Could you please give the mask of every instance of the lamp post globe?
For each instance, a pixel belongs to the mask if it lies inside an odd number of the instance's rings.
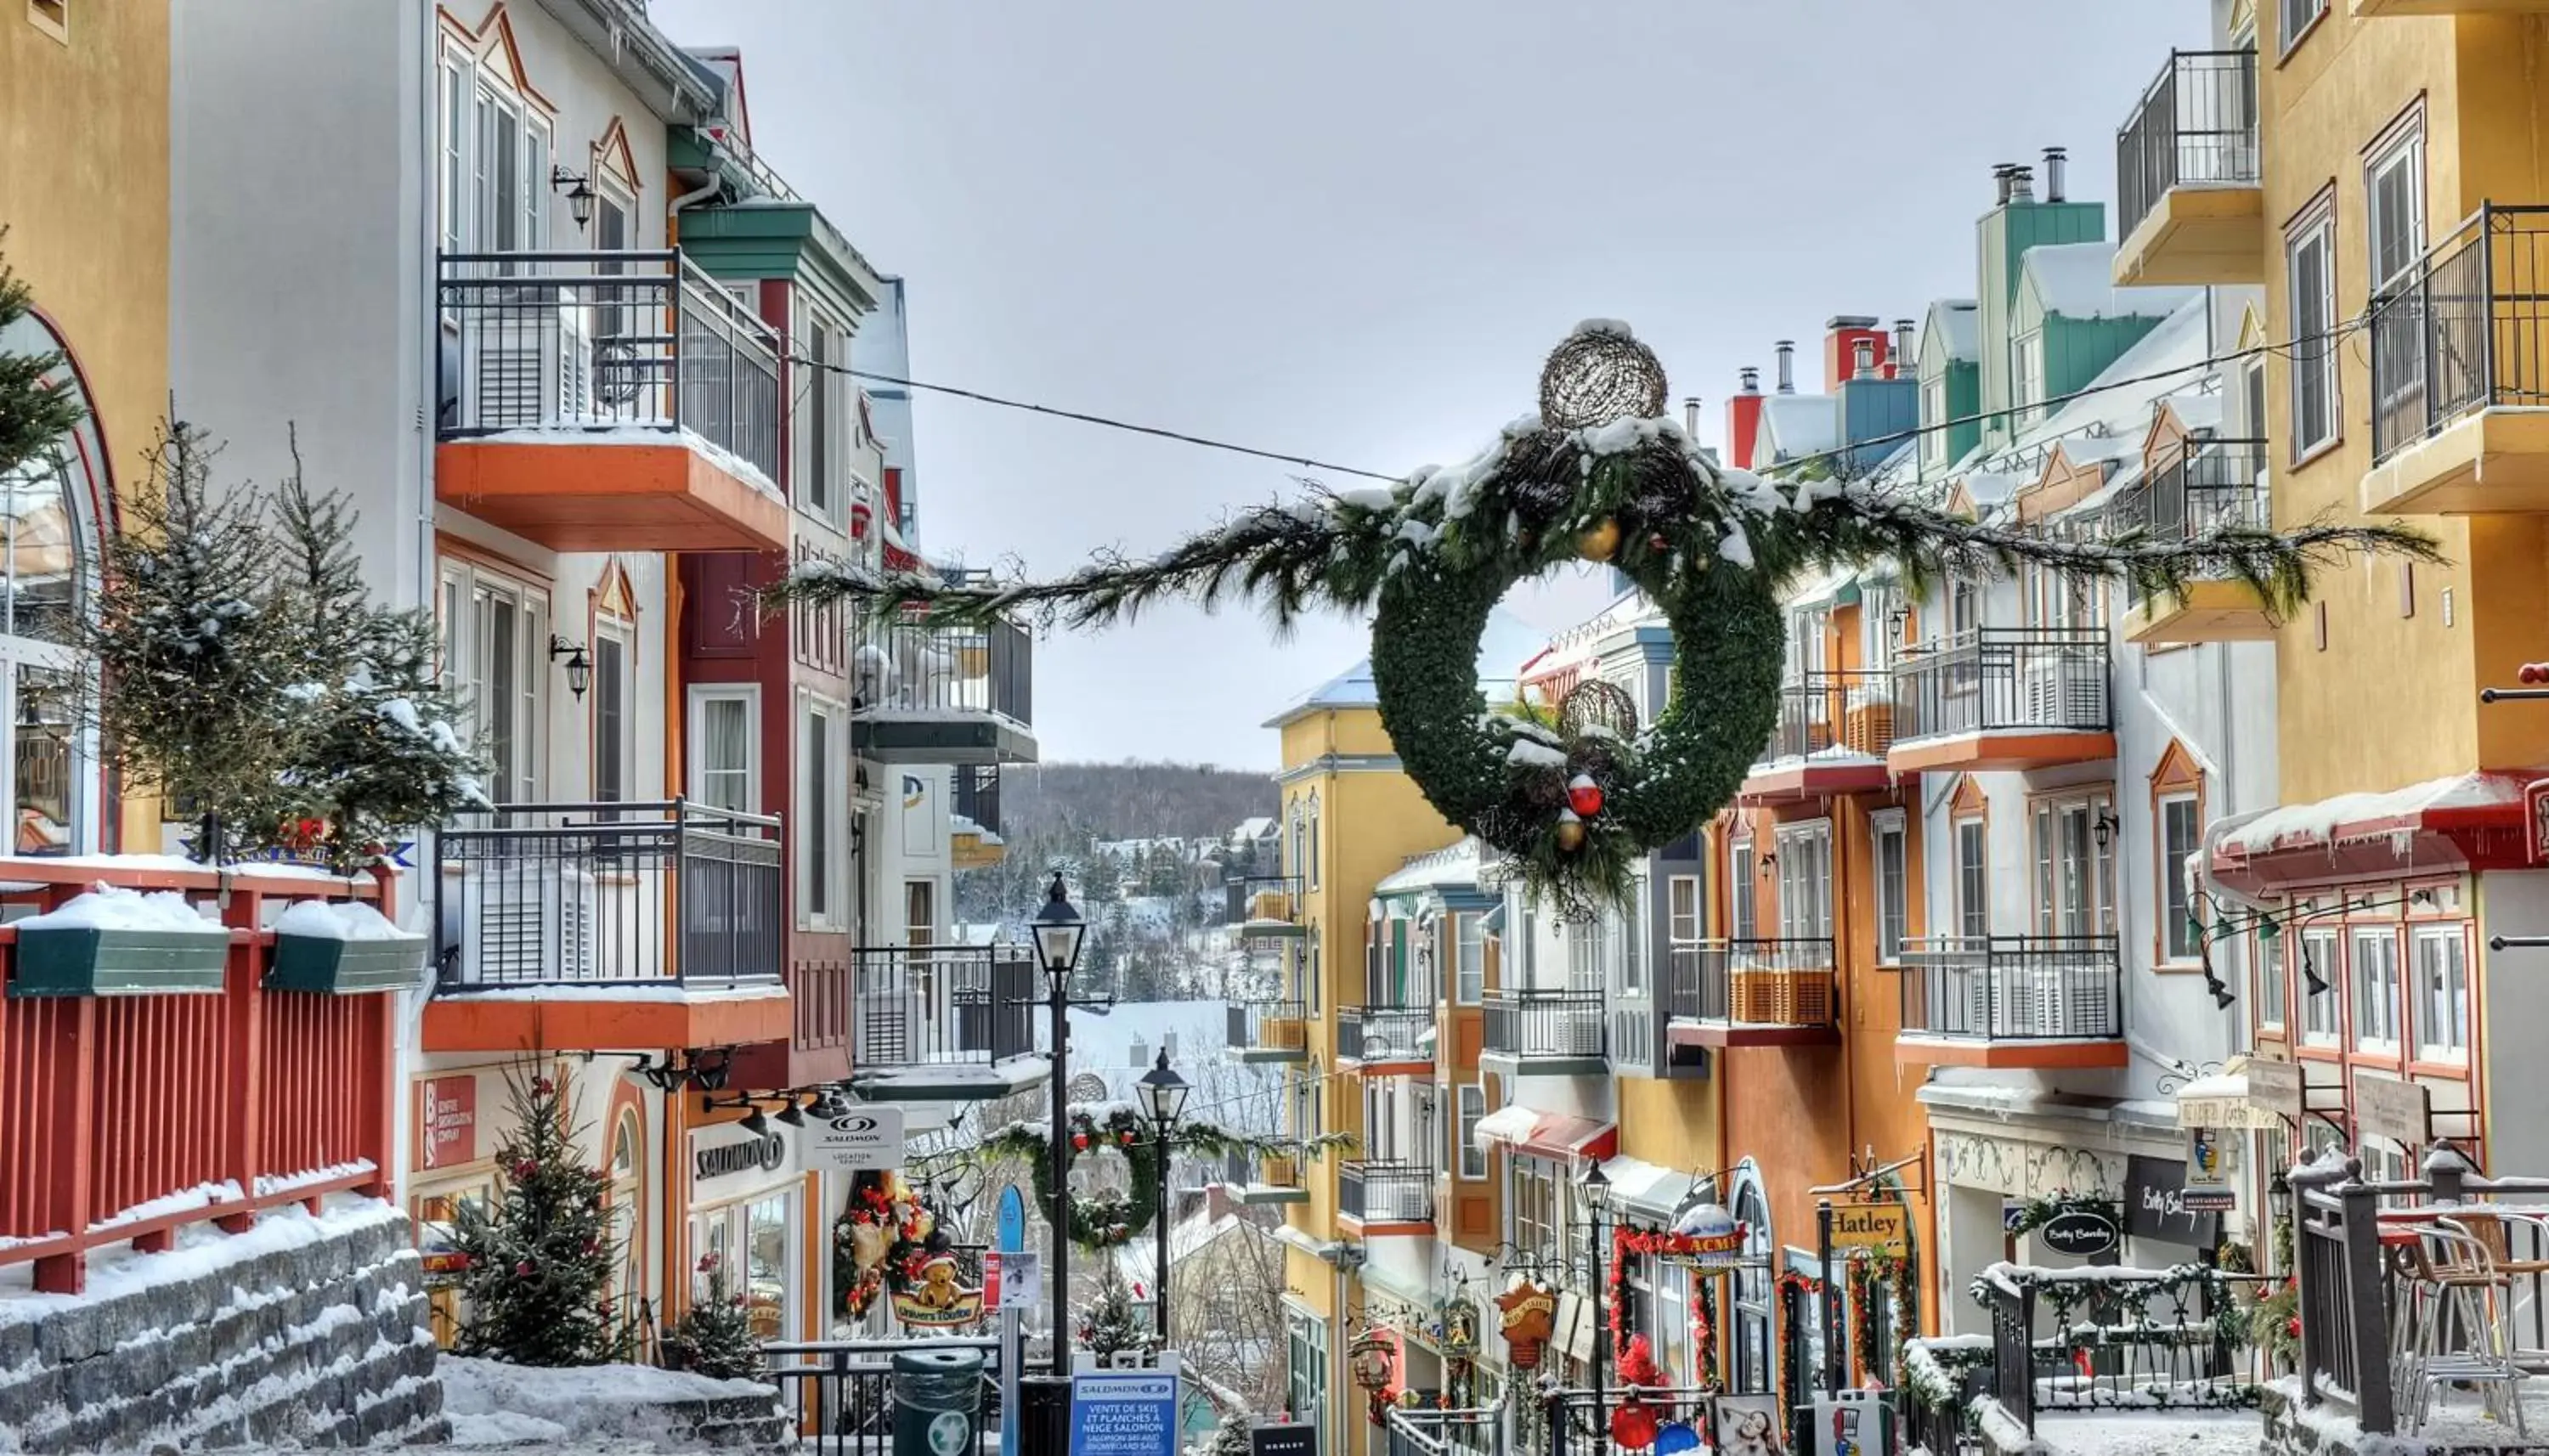
[[[1154,1125],[1153,1148],[1157,1163],[1160,1206],[1155,1212],[1154,1331],[1163,1351],[1169,1338],[1170,1228],[1173,1193],[1170,1184],[1172,1161],[1172,1136],[1192,1089],[1171,1065],[1165,1047],[1158,1052],[1154,1067],[1139,1079],[1138,1086],[1143,1108]]]
[[[1046,979],[1050,1064],[1048,1085],[1053,1200],[1046,1213],[1052,1232],[1053,1266],[1048,1276],[1051,1301],[1053,1377],[1066,1383],[1071,1375],[1069,1285],[1069,1111],[1065,1093],[1068,1082],[1070,980],[1079,959],[1087,926],[1071,900],[1059,869],[1052,876],[1046,900],[1030,924],[1035,950]]]
[[[1058,869],[1052,876],[1045,902],[1030,925],[1038,959],[1051,987],[1058,991],[1065,987],[1080,958],[1087,927],[1080,912],[1069,899],[1063,876]]]
[[[1145,1112],[1164,1135],[1175,1128],[1193,1089],[1171,1065],[1165,1048],[1158,1052],[1154,1067],[1140,1078],[1138,1082]]]

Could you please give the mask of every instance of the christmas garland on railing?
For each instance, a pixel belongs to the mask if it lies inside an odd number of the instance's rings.
[[[1849,1272],[1852,1295],[1852,1368],[1862,1380],[1870,1376],[1882,1335],[1876,1317],[1876,1295],[1880,1286],[1893,1304],[1899,1327],[1918,1328],[1919,1312],[1911,1282],[1912,1261],[1906,1256],[1882,1249],[1870,1249],[1850,1262]]]
[[[1098,1250],[1125,1245],[1147,1228],[1158,1212],[1163,1172],[1156,1132],[1127,1104],[1075,1105],[1065,1109],[1069,1139],[1062,1160],[1064,1174],[1083,1152],[1112,1149],[1123,1153],[1130,1175],[1128,1190],[1094,1195],[1072,1194],[1067,1201],[1070,1240],[1084,1249]],[[1328,1135],[1302,1142],[1256,1138],[1231,1132],[1209,1121],[1193,1120],[1179,1125],[1170,1135],[1169,1149],[1201,1158],[1219,1158],[1235,1151],[1258,1157],[1296,1150],[1312,1155],[1348,1140],[1344,1135]],[[1029,1167],[1038,1211],[1049,1211],[1054,1204],[1056,1168],[1050,1145],[1051,1129],[1040,1121],[1019,1121],[992,1134],[980,1145],[983,1155],[1023,1161]]]
[[[2234,1282],[2223,1270],[2210,1265],[2178,1264],[2163,1271],[2125,1271],[2094,1267],[2074,1271],[1993,1265],[1974,1278],[1969,1289],[1973,1299],[1987,1307],[2016,1293],[2031,1295],[2045,1311],[2046,1325],[2084,1368],[2093,1350],[2165,1342],[2182,1335],[2235,1350],[2249,1345],[2252,1314],[2239,1298]],[[2210,1315],[2196,1321],[2181,1320],[2173,1326],[2150,1320],[2151,1300],[2166,1294],[2184,1311],[2190,1291],[2200,1291]],[[2254,1403],[2255,1386],[2234,1384],[2218,1388],[2203,1405],[2240,1407]],[[2094,1388],[2089,1393],[2090,1406],[2133,1404],[2120,1394],[2111,1402]],[[2074,1320],[2074,1311],[2092,1317],[2087,1324]],[[2109,1308],[2112,1318],[2097,1316],[2101,1305]],[[2147,1278],[2116,1277],[2146,1272]]]
[[[1986,1335],[1905,1338],[1901,1348],[1901,1384],[1926,1410],[1940,1410],[1961,1402],[1963,1375],[1994,1365],[1995,1356],[1991,1339]]]
[[[1796,1446],[1795,1409],[1809,1394],[1797,1366],[1797,1352],[1803,1341],[1794,1337],[1793,1331],[1784,1331],[1779,1341],[1779,1394],[1783,1431],[1789,1448]],[[1805,1302],[1826,1292],[1824,1280],[1793,1270],[1781,1270],[1773,1281],[1782,1322],[1806,1317]]]
[[[1718,465],[1664,412],[1669,395],[1659,362],[1622,323],[1588,321],[1552,353],[1541,378],[1541,411],[1513,422],[1477,457],[1454,469],[1423,468],[1387,489],[1362,489],[1254,508],[1146,560],[1110,553],[1057,581],[995,583],[807,560],[769,593],[771,604],[854,600],[899,621],[976,623],[1024,615],[1079,628],[1114,623],[1166,599],[1260,601],[1280,628],[1319,606],[1373,614],[1372,670],[1380,714],[1410,775],[1443,817],[1497,849],[1526,884],[1575,920],[1624,897],[1641,855],[1689,833],[1729,802],[1774,726],[1786,640],[1778,591],[1807,574],[1891,560],[1915,588],[1953,576],[2001,575],[2027,565],[2067,577],[2124,580],[2141,595],[2181,595],[2195,580],[2222,577],[2251,586],[2271,611],[2290,612],[2308,597],[2314,572],[2361,552],[2439,562],[2432,539],[2407,528],[2313,521],[2284,533],[2226,528],[2185,540],[2135,533],[2076,541],[2016,524],[1984,523],[1830,478],[1775,482]],[[1555,730],[1483,707],[1475,661],[1487,615],[1509,587],[1580,561],[1614,567],[1659,607],[1675,638],[1675,670],[1664,710],[1642,730],[1613,694],[1597,692]]]

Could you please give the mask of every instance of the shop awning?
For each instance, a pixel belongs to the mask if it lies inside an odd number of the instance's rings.
[[[1623,1218],[1667,1228],[1695,1182],[1690,1174],[1621,1154],[1603,1162],[1603,1172],[1610,1185],[1613,1206]]]
[[[1569,1162],[1583,1158],[1610,1159],[1616,1151],[1616,1125],[1594,1120],[1510,1106],[1482,1118],[1475,1131],[1479,1144],[1502,1143],[1515,1152]]]
[[[2473,772],[2380,792],[2351,793],[2269,811],[2225,836],[2213,850],[2214,874],[2233,890],[2249,893],[2283,884],[2370,874],[2521,867],[2531,864],[2524,828],[2524,790],[2531,774]]]

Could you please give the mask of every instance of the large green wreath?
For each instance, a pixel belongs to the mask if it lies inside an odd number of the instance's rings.
[[[1663,411],[1668,393],[1661,368],[1622,323],[1592,320],[1552,353],[1541,380],[1541,411],[1510,424],[1483,454],[1454,469],[1426,467],[1385,489],[1359,489],[1253,509],[1152,558],[1110,553],[1055,582],[949,583],[926,571],[882,574],[856,562],[805,561],[769,594],[772,603],[862,600],[874,611],[966,622],[1032,614],[1070,626],[1105,625],[1168,597],[1259,599],[1281,627],[1316,605],[1374,611],[1372,669],[1382,720],[1409,774],[1443,817],[1499,851],[1526,885],[1574,919],[1624,895],[1637,858],[1697,830],[1731,799],[1775,726],[1785,631],[1776,592],[1808,572],[1891,560],[1916,589],[1946,575],[1995,576],[2028,564],[2067,576],[2124,579],[2142,595],[2182,596],[2192,580],[2220,577],[2251,585],[2271,610],[2288,613],[2308,597],[2313,571],[2361,551],[2441,560],[2430,538],[2407,528],[2314,521],[2285,533],[2228,527],[2190,540],[2133,533],[2086,541],[1949,514],[1934,502],[1849,480],[1860,462],[1810,460],[1779,481],[1720,467]],[[1554,728],[1529,707],[1487,712],[1475,670],[1486,615],[1510,586],[1581,560],[1616,566],[1658,607],[1674,634],[1676,671],[1665,709],[1643,730],[1621,712],[1562,713]]]

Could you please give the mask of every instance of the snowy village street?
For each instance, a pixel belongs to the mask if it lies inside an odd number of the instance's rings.
[[[2549,1456],[2549,0],[0,0],[0,1455],[1501,1456]]]

